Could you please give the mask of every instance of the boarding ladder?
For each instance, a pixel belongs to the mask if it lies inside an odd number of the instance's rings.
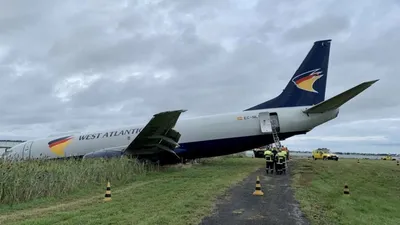
[[[280,150],[282,149],[282,146],[280,142],[277,130],[277,121],[273,119],[271,121],[271,126],[273,138],[275,145],[276,148]]]
[[[280,142],[280,139],[279,138],[277,129],[278,125],[277,121],[273,119],[271,119],[271,126],[273,138],[275,146],[279,151],[282,151],[282,146]],[[286,162],[286,170],[288,169],[288,165]],[[288,160],[287,158],[286,160]]]

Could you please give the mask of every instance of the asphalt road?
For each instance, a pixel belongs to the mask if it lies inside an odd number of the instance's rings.
[[[290,187],[290,167],[285,175],[266,175],[264,168],[261,168],[253,173],[243,181],[229,190],[227,193],[218,200],[215,212],[212,216],[203,219],[200,225],[218,225],[222,224],[231,225],[299,225],[306,225],[310,224],[300,210],[298,203],[293,196],[293,192]],[[261,188],[265,196],[252,196],[253,191],[254,193],[257,176],[260,178]]]

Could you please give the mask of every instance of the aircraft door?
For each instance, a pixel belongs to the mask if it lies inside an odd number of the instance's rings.
[[[272,131],[270,117],[269,112],[261,112],[263,113],[259,113],[259,118],[261,130],[262,133],[271,133]]]
[[[29,159],[31,155],[31,147],[33,143],[33,141],[28,141],[30,142],[25,143],[22,153],[22,158],[25,159]]]
[[[277,132],[280,132],[280,126],[279,122],[278,115],[277,113],[270,113],[270,118],[272,126],[274,126],[275,127]]]

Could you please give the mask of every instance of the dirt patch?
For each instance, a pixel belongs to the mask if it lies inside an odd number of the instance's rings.
[[[215,225],[219,224],[242,225],[250,224],[254,225],[258,224],[301,225],[308,225],[309,223],[300,210],[297,201],[294,199],[290,184],[291,171],[289,169],[287,175],[266,175],[263,167],[252,174],[243,181],[229,190],[227,194],[231,197],[222,196],[218,199],[214,213],[210,216],[203,219],[200,225]],[[265,196],[252,196],[255,189],[257,175],[260,178],[261,188]],[[310,177],[306,177],[304,182],[309,182]]]

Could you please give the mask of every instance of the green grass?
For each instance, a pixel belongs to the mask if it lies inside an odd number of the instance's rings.
[[[292,184],[295,189],[295,198],[300,201],[301,208],[313,224],[363,224],[396,225],[400,224],[400,166],[396,166],[396,161],[364,160],[360,158],[360,163],[353,159],[341,159],[338,161],[330,161],[298,159],[294,161],[294,175]],[[343,190],[346,182],[349,187],[350,195],[344,195]]]
[[[216,198],[232,185],[242,180],[252,172],[264,165],[264,159],[226,157],[212,160],[204,160],[201,164],[182,167],[172,167],[157,171],[153,168],[151,169],[137,170],[135,165],[112,162],[93,162],[98,169],[93,166],[75,162],[69,162],[74,164],[73,169],[66,163],[49,162],[46,167],[56,171],[50,181],[59,188],[65,185],[69,186],[62,191],[53,188],[51,193],[59,193],[46,196],[31,198],[20,203],[7,204],[0,207],[0,224],[114,224],[198,224],[204,216],[210,215]],[[105,176],[110,176],[112,180],[111,184],[112,202],[103,202],[106,184]],[[89,172],[85,172],[85,168],[92,168]],[[68,181],[61,181],[64,175]],[[36,182],[33,177],[30,182]],[[22,175],[28,179],[29,175]],[[86,181],[85,176],[90,177]],[[75,184],[67,184],[71,181]]]

